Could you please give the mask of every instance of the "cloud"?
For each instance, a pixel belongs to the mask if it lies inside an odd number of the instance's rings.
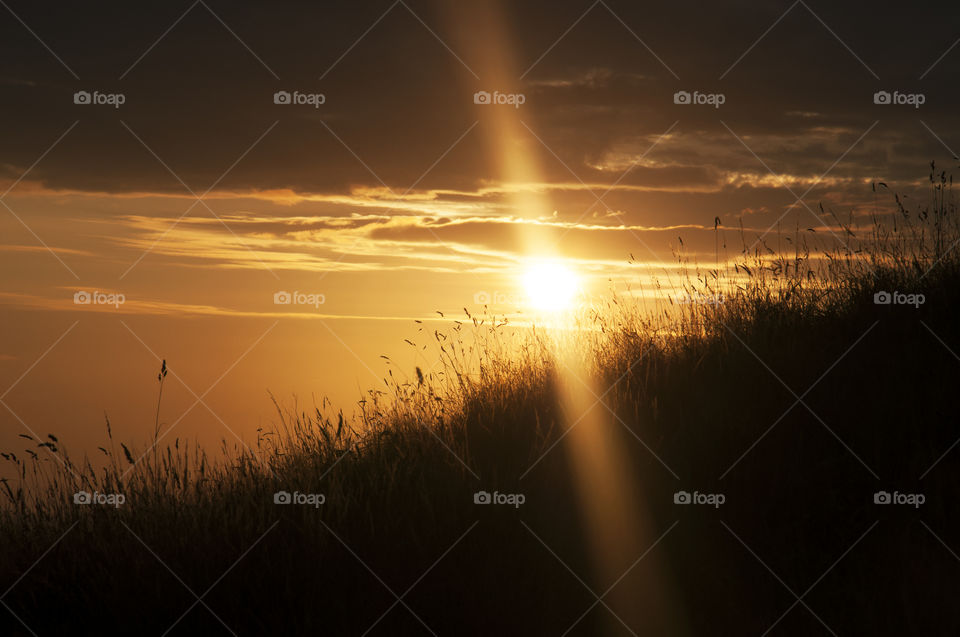
[[[218,220],[211,217],[186,218],[170,230],[171,220],[132,216],[122,220],[130,232],[120,245],[162,256],[180,267],[243,269],[271,269],[308,272],[372,272],[394,270],[433,272],[475,272],[511,269],[530,252],[530,246],[540,246],[534,253],[556,253],[579,262],[582,268],[604,270],[623,268],[631,256],[649,262],[650,267],[671,269],[677,265],[674,253],[682,245],[686,256],[708,260],[715,258],[718,236],[731,255],[740,250],[740,228],[697,224],[650,226],[632,223],[616,213],[604,217],[601,224],[589,219],[569,221],[554,217],[535,219],[497,215],[452,218],[415,215],[340,217],[312,217],[268,218],[238,214],[222,217],[233,233],[227,234]],[[745,237],[759,236],[769,229],[762,223],[751,223],[742,228]]]
[[[92,313],[107,315],[143,315],[179,318],[189,318],[205,316],[247,318],[257,318],[323,320],[340,319],[344,320],[395,321],[431,321],[438,320],[435,315],[413,316],[387,316],[338,314],[298,309],[297,306],[289,306],[295,309],[286,312],[281,309],[265,310],[249,310],[199,304],[189,304],[167,301],[129,298],[116,305],[106,304],[77,305],[72,296],[80,288],[69,288],[69,294],[62,298],[27,294],[0,292],[0,302],[5,305],[14,306],[22,309]],[[16,357],[0,355],[0,360],[12,360]],[[105,294],[115,293],[102,290],[97,290]]]
[[[626,180],[642,187],[708,189],[724,183],[723,172],[762,172],[720,123],[725,122],[780,174],[821,175],[853,139],[877,119],[882,126],[837,169],[850,178],[900,165],[952,155],[935,137],[959,147],[960,127],[953,116],[960,88],[948,79],[955,51],[931,67],[955,40],[948,17],[930,22],[927,12],[873,6],[869,30],[856,7],[738,3],[698,7],[695,20],[682,5],[653,7],[611,2],[585,10],[581,2],[562,1],[509,8],[495,32],[475,19],[478,7],[410,6],[416,17],[399,5],[384,15],[384,6],[264,8],[248,1],[214,9],[220,21],[199,5],[184,16],[168,6],[133,12],[121,3],[94,16],[78,11],[54,21],[40,8],[23,8],[22,20],[37,26],[79,80],[51,57],[16,20],[3,27],[0,49],[19,62],[4,73],[6,130],[0,163],[9,182],[23,175],[75,120],[80,122],[31,171],[29,177],[49,189],[123,193],[201,193],[213,184],[226,192],[294,193],[299,196],[346,195],[368,189],[475,192],[487,184],[509,182],[492,147],[507,133],[504,111],[473,105],[472,93],[481,87],[523,90],[529,97],[517,114],[550,148],[524,134],[547,183],[569,182],[567,166],[588,183],[607,182],[674,122],[680,122],[670,147],[658,148]],[[80,90],[120,91],[128,98],[120,110],[74,105],[71,95]],[[880,90],[923,91],[928,99],[921,110],[873,104],[872,95]],[[679,90],[725,93],[722,109],[675,105],[672,95]],[[279,89],[324,93],[322,108],[274,105],[272,95]],[[156,25],[175,24],[156,46]]]
[[[46,246],[10,244],[0,244],[0,252],[29,253],[43,253],[52,252],[62,255],[85,256],[95,256],[91,251],[78,249]]]

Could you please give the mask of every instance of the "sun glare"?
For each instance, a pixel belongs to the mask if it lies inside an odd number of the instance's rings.
[[[544,311],[557,311],[569,309],[572,305],[578,288],[578,279],[574,272],[561,264],[553,263],[537,263],[529,266],[524,275],[524,285],[529,305],[536,309]]]

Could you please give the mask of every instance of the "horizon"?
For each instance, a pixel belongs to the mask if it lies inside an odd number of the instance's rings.
[[[960,456],[954,397],[959,368],[960,209],[952,174],[960,168],[960,37],[956,9],[792,0],[700,6],[615,0],[531,1],[376,0],[272,3],[199,0],[143,6],[117,2],[65,6],[0,0],[0,132],[0,537],[0,634],[87,634],[588,635],[959,634],[960,616],[950,603],[960,572],[960,511],[954,504]]]
[[[752,247],[794,230],[842,242],[843,231],[832,215],[860,224],[896,210],[890,192],[922,200],[930,160],[949,164],[958,131],[951,109],[958,97],[947,24],[925,25],[924,46],[890,46],[894,31],[921,17],[900,10],[896,23],[863,30],[853,9],[766,5],[758,10],[701,9],[699,22],[678,20],[682,8],[562,3],[549,12],[489,3],[454,10],[431,3],[385,2],[357,8],[273,9],[267,16],[252,5],[197,4],[94,13],[70,9],[44,14],[35,7],[7,5],[3,47],[19,53],[3,79],[8,143],[3,152],[2,289],[7,338],[0,342],[0,385],[7,389],[0,417],[5,447],[27,426],[89,449],[102,436],[104,411],[125,438],[149,437],[153,368],[163,358],[184,382],[172,384],[163,420],[172,424],[208,386],[210,398],[186,414],[176,433],[206,441],[249,437],[275,417],[268,390],[285,402],[327,396],[346,411],[382,380],[381,355],[402,358],[416,321],[488,309],[524,321],[527,263],[560,262],[575,273],[585,299],[608,293],[675,285],[677,252],[704,266],[733,259],[741,223]],[[710,14],[729,16],[734,31],[719,37],[712,29]],[[280,293],[298,294],[289,304],[272,300]],[[66,404],[74,422],[62,422]]]

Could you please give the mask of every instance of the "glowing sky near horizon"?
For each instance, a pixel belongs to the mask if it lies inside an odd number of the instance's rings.
[[[152,427],[157,359],[166,357],[173,373],[161,418],[186,436],[245,438],[276,420],[267,393],[308,406],[326,395],[346,408],[381,380],[384,354],[408,366],[431,364],[403,341],[422,337],[414,320],[434,322],[483,307],[512,315],[570,307],[574,295],[671,284],[679,256],[703,264],[737,255],[745,238],[801,230],[813,241],[831,238],[819,206],[856,222],[893,209],[892,191],[907,193],[910,207],[923,201],[930,159],[950,170],[960,133],[955,114],[957,58],[951,26],[896,12],[866,29],[856,7],[816,6],[824,25],[799,6],[741,58],[785,6],[715,7],[652,6],[612,1],[592,7],[571,1],[552,3],[549,12],[524,3],[367,3],[335,3],[310,9],[210,2],[211,12],[170,6],[140,7],[119,3],[93,15],[83,6],[47,10],[21,2],[10,5],[45,45],[14,19],[0,22],[0,42],[10,63],[0,75],[3,147],[0,151],[0,396],[0,448],[10,448],[27,427],[89,449],[102,442],[104,411],[126,440],[143,440]],[[884,89],[926,94],[923,108],[873,103],[873,94]],[[725,94],[722,106],[675,103],[677,91]],[[125,95],[121,106],[74,103],[78,91]],[[324,96],[323,103],[274,103],[278,91]],[[923,30],[923,47],[898,37],[902,29]]]

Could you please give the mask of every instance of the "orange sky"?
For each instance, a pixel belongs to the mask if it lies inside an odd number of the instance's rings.
[[[70,9],[52,16],[18,6],[24,24],[9,19],[0,30],[11,64],[0,76],[5,147],[0,153],[0,395],[0,448],[19,448],[16,435],[32,430],[87,450],[102,442],[105,410],[121,440],[144,442],[153,426],[158,356],[176,373],[165,392],[162,419],[180,436],[252,440],[256,427],[276,421],[267,391],[290,404],[295,394],[306,407],[325,395],[347,408],[384,373],[383,353],[409,368],[422,362],[402,339],[418,337],[414,320],[458,316],[489,301],[496,313],[523,311],[523,264],[533,256],[566,259],[590,295],[618,286],[649,287],[674,275],[677,248],[702,264],[740,252],[740,222],[750,242],[769,231],[815,228],[818,239],[839,230],[823,209],[864,221],[891,208],[890,191],[871,189],[875,180],[920,199],[931,158],[950,168],[957,137],[955,62],[948,25],[925,25],[923,47],[898,37],[909,25],[898,15],[866,32],[853,9],[750,8],[719,38],[708,8],[693,20],[682,6],[558,2],[550,14],[496,1],[467,6],[422,2],[333,8],[313,20],[279,7],[265,15],[254,6],[120,9],[106,19]],[[924,94],[924,106],[877,103],[874,94]],[[724,96],[721,106],[678,102],[680,93]],[[79,93],[123,96],[122,104],[84,103]],[[277,93],[323,97],[322,103],[284,103]],[[93,304],[75,304],[76,293],[99,293]],[[298,293],[295,304],[274,303],[281,292]],[[716,253],[715,220],[727,246]]]

